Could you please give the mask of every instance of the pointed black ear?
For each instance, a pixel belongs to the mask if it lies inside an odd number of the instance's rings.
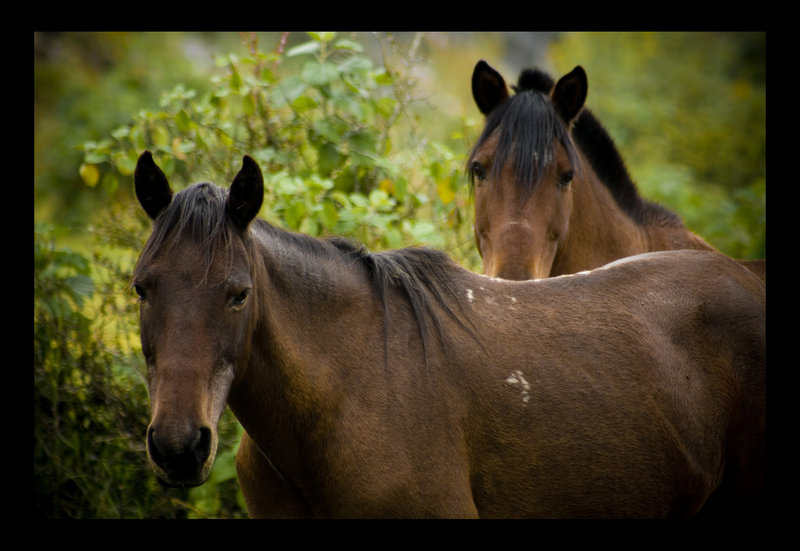
[[[226,210],[229,217],[240,231],[245,231],[252,220],[258,213],[262,205],[264,191],[262,174],[257,162],[245,154],[241,169],[234,178],[226,203]]]
[[[552,92],[551,96],[551,100],[557,111],[568,125],[579,113],[583,106],[587,96],[588,88],[588,83],[586,74],[582,67],[577,66],[573,71],[562,77],[558,82]]]
[[[507,86],[502,76],[484,61],[480,60],[475,66],[472,77],[472,89],[473,97],[481,113],[487,115],[509,97]]]
[[[165,175],[161,169],[156,165],[149,151],[145,151],[138,159],[134,175],[135,193],[140,203],[150,218],[154,220],[162,211],[168,207],[172,199],[172,193]]]

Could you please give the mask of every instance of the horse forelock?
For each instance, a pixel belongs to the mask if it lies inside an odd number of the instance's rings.
[[[577,171],[580,167],[578,156],[569,133],[569,129],[566,124],[556,112],[547,95],[536,88],[531,89],[514,87],[518,92],[499,106],[487,116],[484,130],[470,153],[467,166],[471,165],[479,149],[497,132],[497,143],[491,173],[492,178],[499,178],[501,173],[507,162],[513,160],[515,184],[526,192],[532,192],[555,161],[557,144],[561,144],[565,149],[572,165]],[[470,177],[470,184],[474,186],[474,180]]]
[[[153,262],[156,255],[162,251],[169,251],[180,245],[191,243],[201,251],[203,262],[203,282],[205,282],[213,264],[219,260],[218,253],[223,250],[226,254],[225,260],[228,270],[231,266],[232,254],[231,240],[237,231],[226,214],[225,206],[228,190],[208,183],[199,183],[191,186],[175,194],[168,208],[163,211],[154,222],[153,230],[139,257],[134,273]]]

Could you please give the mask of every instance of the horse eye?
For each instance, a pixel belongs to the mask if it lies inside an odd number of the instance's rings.
[[[574,177],[574,171],[570,170],[562,175],[559,181],[559,185],[563,187],[565,187],[570,184]]]
[[[481,181],[486,179],[486,175],[483,166],[475,160],[470,167],[470,171],[474,178]]]
[[[144,301],[146,298],[146,292],[144,288],[140,285],[139,284],[135,284],[134,283],[133,288],[137,296],[140,301]]]
[[[245,304],[249,295],[249,289],[245,289],[233,298],[231,302],[231,306],[235,309],[241,309]]]

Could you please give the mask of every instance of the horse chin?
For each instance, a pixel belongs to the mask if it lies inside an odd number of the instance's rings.
[[[160,486],[164,488],[192,488],[197,487],[201,485],[206,481],[207,477],[202,479],[198,482],[182,482],[178,483],[170,482],[164,479],[160,476],[156,474],[156,479]]]
[[[202,467],[200,471],[196,473],[167,473],[164,469],[151,464],[155,471],[155,475],[159,485],[165,488],[192,488],[204,484],[210,474],[211,468],[213,465],[213,460]]]

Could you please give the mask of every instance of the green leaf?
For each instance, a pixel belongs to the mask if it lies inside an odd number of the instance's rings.
[[[121,140],[128,137],[130,133],[130,128],[127,126],[122,126],[112,131],[111,134],[115,139]]]
[[[297,77],[289,77],[282,82],[271,94],[275,100],[279,103],[286,101],[290,103],[302,95],[308,87],[308,84],[303,80]]]
[[[344,111],[346,113],[351,115],[359,122],[364,122],[365,118],[365,112],[363,107],[363,103],[351,97],[344,96],[344,97],[337,97],[334,103],[338,110]]]
[[[230,86],[232,91],[237,92],[241,89],[243,83],[242,78],[237,69],[232,66],[231,69],[231,75]]]
[[[319,219],[328,230],[333,231],[339,219],[339,212],[335,205],[331,201],[327,201],[322,204],[322,208],[319,214]]]
[[[112,172],[108,172],[102,177],[101,181],[102,189],[110,196],[116,192],[118,188],[118,179],[116,175]]]
[[[309,97],[305,95],[301,95],[291,102],[292,106],[297,113],[303,113],[310,110],[314,108],[318,105],[316,101]]]
[[[175,122],[177,127],[179,131],[184,133],[189,131],[193,128],[194,124],[185,109],[181,109],[176,115],[175,118]]]
[[[325,43],[330,42],[335,38],[337,32],[308,32],[306,33],[316,41]]]
[[[94,164],[90,164],[82,163],[79,168],[79,173],[82,179],[86,185],[92,188],[96,186],[99,180],[100,176],[98,168]]]
[[[338,143],[341,137],[335,127],[329,119],[319,119],[313,123],[314,131],[320,136],[329,142]]]
[[[319,147],[317,160],[319,173],[325,176],[329,176],[332,172],[340,166],[344,160],[344,156],[340,154],[337,147],[332,143],[326,142]]]
[[[127,155],[122,155],[115,158],[115,166],[118,172],[124,176],[131,176],[134,172],[137,161],[136,159],[132,159]]]
[[[320,63],[313,61],[308,63],[303,67],[302,74],[302,78],[310,84],[318,87],[326,85],[339,78],[339,72],[335,65],[326,62]]]
[[[347,73],[359,71],[368,71],[372,66],[372,61],[368,58],[361,56],[353,56],[340,64],[338,69],[342,72]]]
[[[287,57],[293,57],[298,55],[302,55],[315,53],[321,49],[320,42],[310,41],[291,48],[286,53]]]
[[[336,49],[345,50],[349,50],[357,52],[363,52],[364,48],[362,44],[356,41],[346,38],[342,38],[336,42],[335,47]]]
[[[376,83],[380,85],[393,85],[393,78],[383,67],[375,71],[374,78]]]
[[[376,108],[378,112],[383,118],[388,119],[391,117],[398,103],[397,100],[391,97],[381,97],[376,103]]]
[[[85,275],[68,276],[64,281],[70,288],[76,294],[88,297],[92,296],[94,289],[93,279]]]
[[[255,102],[254,98],[252,94],[246,94],[243,98],[243,108],[245,115],[250,116],[254,115],[255,111]]]

